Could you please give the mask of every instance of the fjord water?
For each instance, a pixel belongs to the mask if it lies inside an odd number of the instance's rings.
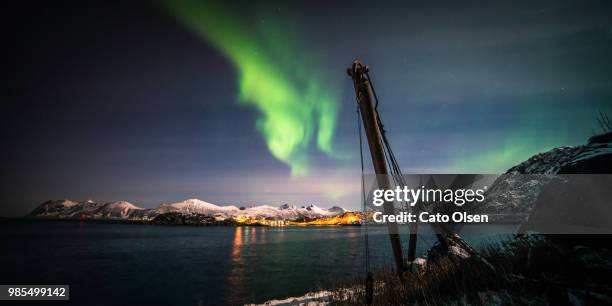
[[[268,300],[295,296],[343,281],[363,272],[364,226],[326,227],[207,227],[110,224],[79,222],[46,221],[42,222],[9,222],[0,224],[0,238],[4,249],[0,255],[3,265],[0,284],[70,284],[71,302],[89,305],[200,305],[260,303]],[[376,267],[393,263],[385,227],[369,227],[372,261]],[[434,240],[433,234],[420,235],[419,253],[425,252]],[[495,237],[478,234],[470,238],[475,244]]]

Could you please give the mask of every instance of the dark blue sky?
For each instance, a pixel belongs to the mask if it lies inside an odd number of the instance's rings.
[[[292,178],[289,166],[273,157],[255,123],[261,115],[256,108],[238,103],[238,70],[225,54],[184,25],[163,6],[155,3],[68,3],[39,4],[3,9],[8,54],[5,58],[9,88],[2,105],[2,134],[4,143],[0,167],[3,173],[1,215],[23,215],[45,199],[68,198],[104,201],[127,200],[143,206],[194,197],[220,204],[320,204],[358,208],[359,169],[353,89],[345,70],[356,57],[370,65],[381,104],[380,111],[404,172],[467,172],[498,173],[536,153],[554,147],[584,143],[597,127],[595,119],[598,110],[612,112],[612,6],[604,1],[511,1],[507,3],[436,1],[424,5],[395,2],[308,2],[302,4],[235,2],[226,7],[245,24],[261,22],[260,16],[273,17],[283,32],[283,23],[290,19],[291,39],[299,42],[325,79],[324,87],[337,95],[338,113],[333,141],[336,157],[331,157],[311,147],[304,149],[310,160],[308,176]]]

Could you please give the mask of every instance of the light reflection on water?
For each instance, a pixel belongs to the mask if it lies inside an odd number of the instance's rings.
[[[230,288],[227,292],[226,301],[232,303],[262,302],[262,295],[277,298],[292,296],[289,292],[302,292],[300,294],[348,279],[364,271],[364,243],[364,227],[269,227],[246,226],[233,228],[233,240],[229,272],[227,280]],[[369,228],[371,261],[374,268],[382,267],[393,263],[386,227],[379,226]],[[428,227],[422,227],[422,234],[419,238],[417,253],[423,255],[435,241],[435,236]],[[491,235],[483,235],[480,230],[472,231],[468,229],[464,236],[476,245],[491,239],[498,239]],[[407,246],[407,235],[402,235],[405,240],[403,245]]]
[[[244,273],[244,265],[242,261],[241,253],[244,242],[243,239],[243,227],[241,226],[235,228],[233,244],[232,245],[230,271],[228,275],[228,283],[231,288],[235,288],[235,290],[228,291],[229,294],[227,298],[228,301],[233,302],[239,301],[245,294],[242,289],[243,287],[241,283],[243,279],[242,276]],[[247,239],[251,236],[251,235],[247,235]],[[248,234],[248,228],[246,233]]]
[[[71,300],[90,305],[160,304],[193,305],[202,302],[207,305],[254,302],[300,295],[354,276],[363,272],[363,227],[318,227],[314,228],[292,227],[218,227],[158,226],[84,223],[76,222],[42,222],[0,225],[1,243],[12,246],[0,254],[0,260],[10,263],[0,275],[0,283],[12,283],[71,284]],[[384,227],[370,227],[371,261],[374,267],[392,263],[389,241]],[[419,253],[424,252],[435,238],[424,232],[419,241]],[[97,292],[106,292],[101,297]]]

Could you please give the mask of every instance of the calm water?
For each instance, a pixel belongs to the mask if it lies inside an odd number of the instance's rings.
[[[0,224],[0,238],[3,248],[0,258],[3,264],[0,284],[71,284],[71,302],[76,304],[97,305],[197,305],[238,304],[250,302],[263,302],[270,299],[297,296],[363,272],[363,227],[274,228],[256,227],[193,227],[59,222],[31,222]],[[370,228],[372,261],[378,266],[392,263],[385,227]],[[433,235],[423,235],[419,242],[420,252],[424,252],[434,240]],[[476,244],[492,237],[466,233],[465,237]]]

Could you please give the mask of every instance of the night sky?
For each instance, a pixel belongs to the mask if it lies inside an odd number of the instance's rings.
[[[74,2],[25,3],[18,7],[3,7],[3,37],[5,85],[0,122],[3,144],[0,166],[2,172],[0,216],[24,215],[46,199],[65,199],[106,201],[126,200],[144,207],[195,197],[217,204],[284,204],[359,207],[359,158],[354,91],[346,70],[355,58],[368,64],[381,103],[379,109],[396,155],[404,173],[499,173],[536,153],[555,147],[582,144],[599,128],[595,119],[599,110],[612,114],[612,5],[607,1],[527,1],[491,2],[430,1],[426,4],[397,2],[257,1],[232,2],[223,4],[169,1],[116,3]]]

